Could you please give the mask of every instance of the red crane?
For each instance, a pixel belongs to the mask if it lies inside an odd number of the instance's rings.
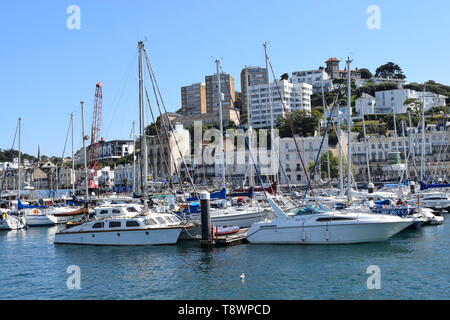
[[[89,188],[93,189],[97,189],[99,187],[97,177],[98,164],[100,153],[100,148],[102,139],[100,136],[101,123],[102,115],[102,81],[96,84],[94,104],[94,109],[92,125],[91,134],[91,148],[90,163],[90,167],[93,172],[89,180]]]

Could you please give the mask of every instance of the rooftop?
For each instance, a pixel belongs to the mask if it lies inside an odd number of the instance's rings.
[[[335,61],[336,62],[340,62],[340,60],[334,57],[330,58],[326,61],[324,62],[326,63]]]

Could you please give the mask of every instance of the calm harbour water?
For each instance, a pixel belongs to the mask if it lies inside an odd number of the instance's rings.
[[[194,242],[179,244],[175,246],[141,247],[110,247],[54,245],[53,239],[56,228],[31,228],[25,231],[0,231],[0,299],[196,299],[416,299],[450,299],[450,216],[446,215],[445,225],[424,227],[420,230],[406,230],[384,243],[329,246],[265,245],[242,245],[205,252]],[[368,290],[366,283],[368,276],[365,272],[370,264],[381,267],[381,290]],[[78,265],[81,270],[81,290],[69,290],[65,282],[70,275],[66,271],[69,265]],[[245,281],[240,280],[240,273],[245,273]]]

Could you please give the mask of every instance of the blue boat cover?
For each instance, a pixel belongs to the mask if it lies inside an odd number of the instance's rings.
[[[33,209],[35,208],[40,209],[44,209],[49,207],[47,206],[43,206],[29,205],[25,205],[20,201],[22,200],[18,199],[18,207],[19,211],[21,209]]]
[[[216,199],[226,199],[227,191],[227,189],[226,188],[222,188],[221,190],[217,192],[213,192],[210,194],[210,198],[211,200]],[[197,197],[191,197],[185,200],[189,202],[193,201],[197,201],[200,199]]]
[[[450,184],[426,184],[422,182],[419,182],[420,186],[420,188],[421,192],[423,190],[435,188],[450,188]]]

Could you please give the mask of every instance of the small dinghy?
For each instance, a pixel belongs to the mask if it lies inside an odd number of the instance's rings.
[[[233,234],[237,233],[240,229],[238,226],[214,226],[213,228],[213,232],[214,236],[221,236]]]

